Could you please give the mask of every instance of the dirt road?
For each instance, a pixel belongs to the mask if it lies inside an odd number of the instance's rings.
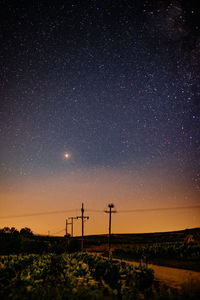
[[[181,288],[183,284],[187,286],[187,287],[200,286],[200,272],[175,268],[160,266],[149,264],[148,263],[148,267],[152,268],[154,270],[154,274],[155,280],[159,281],[165,284],[170,287],[179,289],[180,288]],[[126,260],[122,260],[118,259],[119,261],[123,261],[132,265],[137,266],[140,264],[137,262],[130,261]]]
[[[154,271],[154,276],[155,280],[160,282],[172,288],[181,289],[183,285],[187,287],[187,289],[199,288],[200,284],[200,272],[189,270],[182,269],[163,266],[154,265],[152,264],[148,264],[148,267],[153,269]],[[134,266],[139,266],[140,263],[134,261],[122,259],[113,258],[113,260],[122,261],[130,264]],[[97,254],[102,256],[102,253]],[[92,254],[96,254],[98,253],[94,253]]]

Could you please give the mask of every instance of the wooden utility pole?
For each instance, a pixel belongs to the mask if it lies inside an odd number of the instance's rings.
[[[72,220],[70,221],[72,222],[68,222],[68,225],[71,225],[71,237],[73,237],[73,220],[78,218],[76,217],[69,217],[68,219]]]
[[[68,234],[68,220],[66,218],[66,237]]]
[[[81,246],[81,250],[83,253],[84,247],[84,220],[87,219],[85,220],[89,219],[89,216],[84,216],[84,205],[82,202],[81,215],[82,216],[78,216],[75,218],[79,219],[79,217],[82,221],[82,233]]]
[[[111,243],[111,217],[112,213],[116,213],[117,212],[111,209],[114,208],[114,204],[109,204],[108,206],[109,210],[105,210],[105,213],[109,213],[109,229],[108,244],[108,249],[109,255],[110,257]]]

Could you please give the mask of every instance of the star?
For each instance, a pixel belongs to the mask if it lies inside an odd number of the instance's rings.
[[[69,153],[65,153],[64,156],[65,159],[69,159],[71,155]]]

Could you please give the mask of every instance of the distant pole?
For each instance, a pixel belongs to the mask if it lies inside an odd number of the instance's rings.
[[[82,233],[81,246],[81,250],[83,253],[83,246],[84,232],[84,206],[82,202],[81,214],[82,224]]]
[[[68,220],[66,218],[66,237],[68,234]]]
[[[71,237],[73,237],[73,220],[78,218],[74,217],[69,217],[68,219],[72,220],[71,221],[70,223],[67,223],[71,225]]]
[[[111,245],[111,217],[112,213],[116,213],[117,212],[111,209],[114,208],[114,204],[109,204],[108,206],[109,210],[105,210],[105,213],[109,213],[109,229],[108,244],[108,249],[109,255],[110,257]]]
[[[78,219],[80,218],[82,221],[82,233],[81,246],[81,250],[83,253],[84,247],[84,221],[85,219],[89,219],[89,216],[84,216],[84,205],[82,202],[81,215],[82,216],[77,216],[77,220]]]
[[[71,219],[71,237],[73,237],[73,216]]]

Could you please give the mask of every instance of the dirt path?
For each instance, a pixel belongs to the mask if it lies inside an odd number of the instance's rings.
[[[152,264],[148,264],[148,267],[153,269],[154,271],[154,276],[155,280],[160,282],[168,286],[169,287],[178,289],[182,288],[183,285],[192,290],[200,286],[200,272],[195,271],[169,267],[164,266],[160,266]],[[139,266],[140,263],[134,261],[122,259],[113,258],[113,260],[122,261],[130,264],[134,266]],[[102,253],[97,254],[102,256]],[[96,254],[98,253],[94,253],[92,254]]]
[[[160,266],[149,264],[148,263],[148,267],[152,268],[154,270],[154,274],[155,280],[160,281],[160,282],[165,284],[170,287],[175,288],[181,288],[183,284],[188,286],[186,287],[199,286],[200,286],[200,272],[175,268]],[[139,265],[139,262],[118,259],[116,260],[123,261],[132,265],[137,266]]]

